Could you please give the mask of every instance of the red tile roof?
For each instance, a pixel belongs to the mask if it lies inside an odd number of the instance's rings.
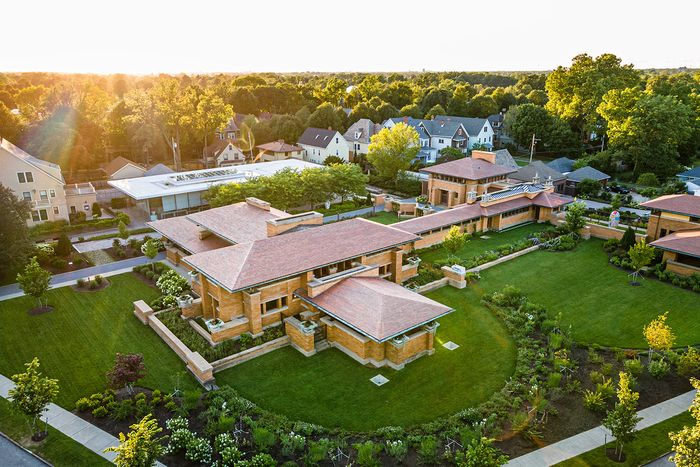
[[[533,205],[533,201],[528,198],[523,196],[523,197],[516,198],[500,202],[495,203],[490,205],[481,207],[483,215],[488,217],[499,214],[509,211]]]
[[[666,250],[677,252],[691,256],[700,257],[700,229],[690,229],[686,230],[681,230],[660,238],[649,244],[655,247]]]
[[[290,215],[273,207],[268,211],[251,205],[245,202],[241,202],[184,216],[190,221],[201,226],[219,236],[233,243],[243,243],[267,238],[267,220],[286,217]]]
[[[552,208],[560,207],[560,206],[572,203],[574,201],[571,197],[555,193],[551,193],[543,192],[532,199],[534,205],[543,207]]]
[[[467,157],[465,158],[436,165],[419,170],[425,173],[437,174],[456,177],[471,180],[477,180],[516,172],[518,170],[507,167],[496,165],[484,160]]]
[[[670,195],[662,196],[652,200],[640,204],[643,206],[652,209],[700,217],[700,196],[696,196],[685,194],[678,194],[676,195]]]
[[[298,292],[299,296],[320,308],[326,313],[352,328],[378,342],[383,342],[452,312],[451,308],[407,289],[395,283],[376,277],[352,277],[341,281],[314,298],[310,298],[304,295],[303,291]]]
[[[418,234],[426,232],[430,230],[446,226],[472,219],[480,218],[482,214],[481,208],[478,203],[473,204],[469,204],[445,210],[435,213],[399,222],[392,225],[395,228],[411,233]]]
[[[187,257],[183,260],[202,273],[228,290],[232,292],[288,277],[326,265],[331,264],[374,252],[384,250],[417,240],[417,236],[389,226],[385,226],[365,219],[357,218],[343,221],[232,246]]]
[[[225,247],[232,244],[214,235],[211,235],[204,239],[200,239],[200,230],[198,226],[184,217],[176,217],[146,223],[152,228],[187,251],[192,254],[200,253]]]

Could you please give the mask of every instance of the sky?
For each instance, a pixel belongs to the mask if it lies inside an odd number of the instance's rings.
[[[0,71],[39,71],[142,74],[169,73],[348,71],[493,71],[546,70],[570,63],[573,55],[613,53],[639,68],[700,68],[700,40],[695,23],[700,15],[700,2],[694,1],[565,0],[425,1],[403,0],[305,0],[285,1],[269,0],[223,1],[139,0],[105,1],[3,0],[1,8],[3,45],[0,55]]]

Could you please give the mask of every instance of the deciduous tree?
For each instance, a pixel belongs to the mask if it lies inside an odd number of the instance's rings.
[[[0,278],[5,279],[13,277],[20,268],[26,263],[27,257],[32,250],[32,246],[27,225],[27,219],[30,214],[30,204],[24,200],[20,200],[12,190],[0,184],[0,246],[0,263],[2,267],[0,271]]]
[[[636,436],[636,425],[642,419],[636,415],[637,404],[639,397],[639,393],[632,391],[630,387],[630,378],[628,374],[624,372],[620,372],[617,393],[617,402],[612,410],[608,412],[602,423],[611,433],[616,439],[616,453],[618,453],[618,459],[621,461],[624,445],[633,440]]]
[[[458,251],[465,245],[468,240],[468,234],[461,231],[460,227],[456,226],[452,226],[448,232],[442,244],[445,249],[450,257],[455,257]]]
[[[46,293],[50,287],[51,274],[39,265],[36,257],[32,257],[22,273],[17,274],[16,279],[24,293],[37,299],[39,306],[43,305],[42,301]]]
[[[700,463],[700,381],[692,377],[690,382],[697,392],[689,409],[689,411],[695,422],[693,426],[684,426],[680,431],[668,433],[673,445],[672,450],[674,453],[669,460],[678,467],[697,467]]]
[[[670,350],[673,346],[676,337],[671,328],[666,322],[668,314],[666,311],[665,313],[659,316],[644,327],[643,334],[650,348],[654,351],[664,352]]]
[[[419,136],[415,129],[403,123],[399,123],[390,129],[385,128],[371,138],[367,158],[377,171],[380,178],[389,181],[396,180],[398,174],[402,171],[406,171],[410,166],[411,161],[415,158],[419,150]]]
[[[59,391],[58,381],[44,376],[39,370],[40,363],[36,357],[29,363],[25,364],[27,370],[23,373],[13,375],[11,379],[15,383],[15,387],[9,390],[9,397],[12,406],[22,413],[31,418],[30,427],[33,439],[37,439],[39,433],[37,426],[37,422],[46,408],[55,398]]]
[[[130,393],[134,383],[146,376],[146,368],[143,359],[143,355],[139,354],[127,354],[117,353],[113,367],[107,374],[107,378],[110,386],[116,389],[120,389],[126,387]]]

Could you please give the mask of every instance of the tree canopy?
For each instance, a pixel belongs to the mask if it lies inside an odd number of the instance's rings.
[[[415,129],[403,123],[399,123],[390,128],[383,128],[378,134],[372,136],[368,151],[367,159],[377,171],[380,178],[384,180],[396,180],[399,173],[408,170],[412,161],[418,153],[419,149],[419,136]]]

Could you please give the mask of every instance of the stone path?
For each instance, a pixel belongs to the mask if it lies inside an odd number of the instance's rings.
[[[55,404],[50,404],[47,411],[42,419],[47,421],[49,425],[111,462],[113,462],[116,454],[112,452],[106,453],[103,452],[107,447],[116,446],[120,443],[117,438],[68,411]],[[7,399],[9,390],[14,387],[14,383],[5,376],[0,375],[0,396]],[[160,467],[164,467],[159,461],[156,465]]]
[[[73,246],[77,252],[82,253],[89,251],[101,250],[109,248],[113,245],[114,238],[109,238],[111,239],[106,239],[82,242],[80,243],[75,243]],[[122,244],[127,242],[132,239],[141,240],[146,236],[150,236],[153,237],[155,233],[151,232],[150,233],[138,234],[129,236],[127,240],[119,239]]]
[[[533,467],[550,466],[592,450],[601,446],[605,443],[606,433],[608,442],[614,440],[607,429],[602,426],[594,428],[519,457],[510,460],[507,466],[514,467]],[[697,391],[694,390],[639,411],[637,415],[643,418],[636,427],[641,430],[687,411]]]
[[[34,454],[14,442],[1,432],[0,433],[0,457],[2,460],[2,465],[5,467],[45,467],[50,465]]]
[[[147,257],[143,256],[91,267],[65,273],[53,275],[51,279],[51,288],[57,288],[75,284],[78,279],[90,277],[98,274],[107,277],[120,274],[131,271],[134,266],[145,264],[155,261],[161,261],[165,259],[165,253],[161,252],[151,261]],[[19,297],[24,295],[18,284],[14,283],[0,287],[0,301],[8,300],[14,298]]]

